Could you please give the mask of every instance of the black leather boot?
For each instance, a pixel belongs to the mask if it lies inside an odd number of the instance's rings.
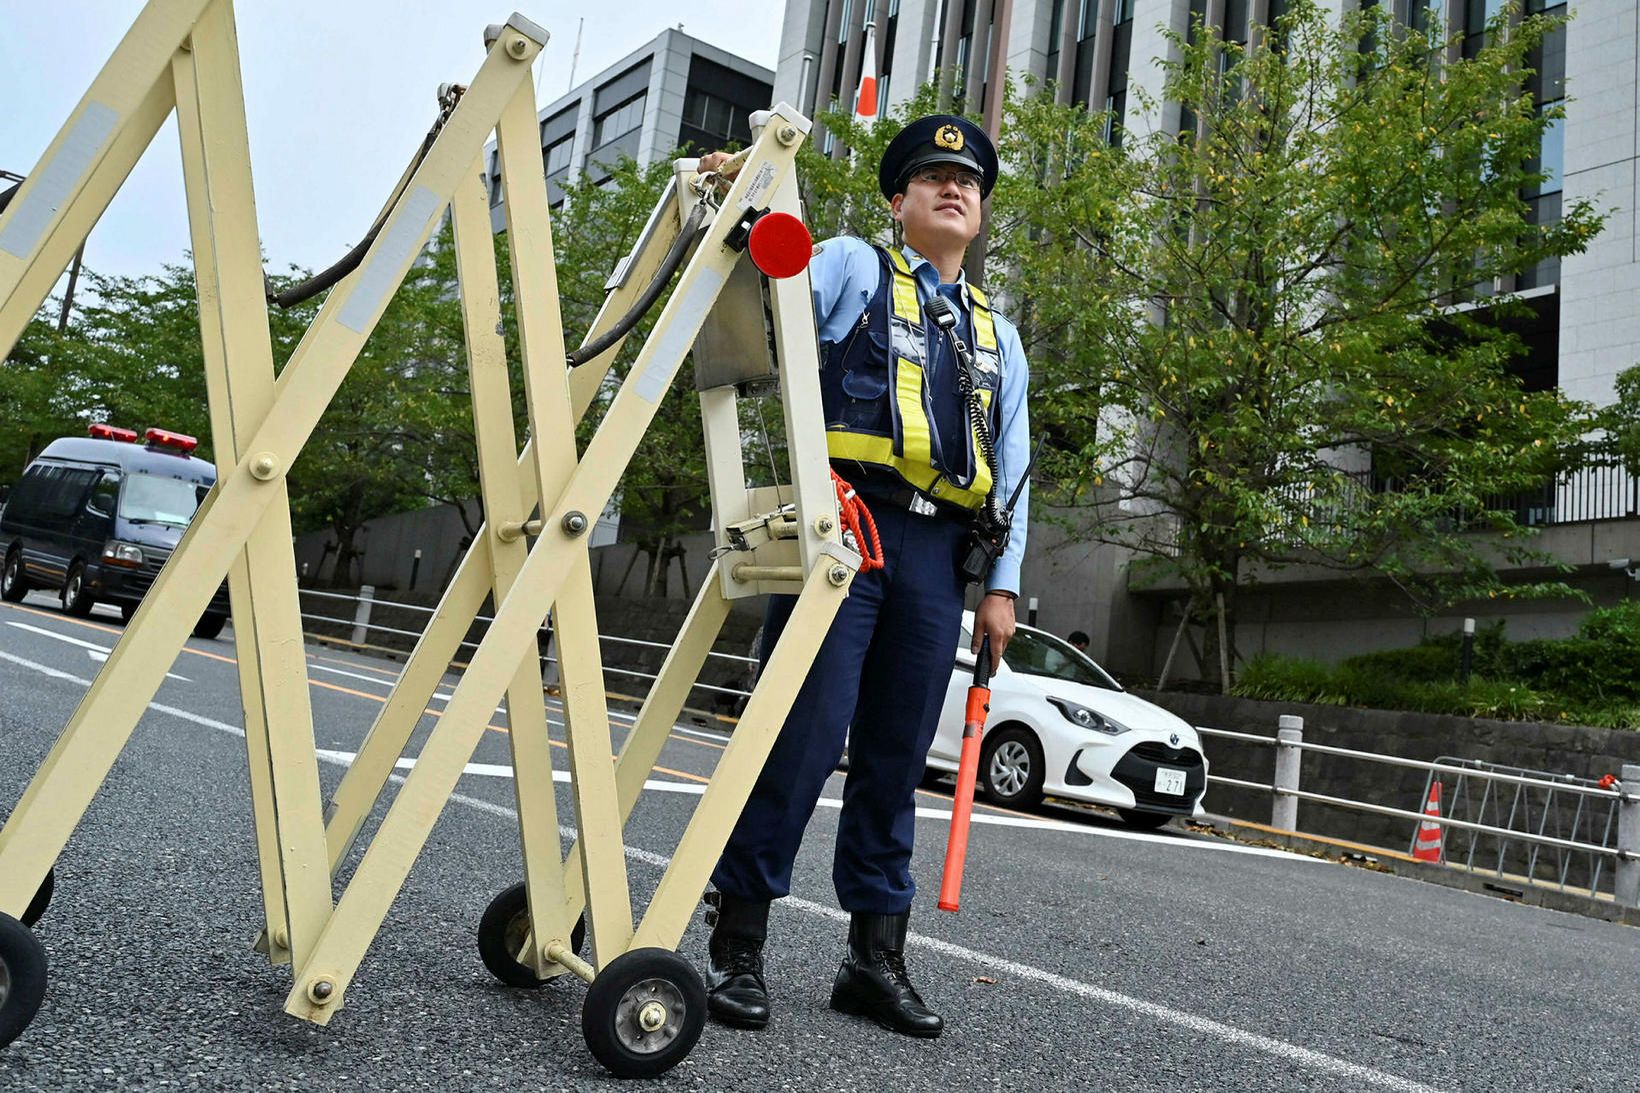
[[[770,1015],[769,1000],[763,976],[763,949],[766,937],[769,902],[745,900],[715,891],[706,893],[706,922],[713,927],[708,943],[708,1013],[720,1022],[736,1028],[761,1029],[767,1025]]]
[[[844,1013],[870,1017],[883,1027],[905,1035],[924,1038],[938,1038],[943,1028],[943,1019],[926,1006],[908,979],[903,953],[909,916],[856,913],[851,918],[848,956],[842,963],[833,986],[830,1007]]]

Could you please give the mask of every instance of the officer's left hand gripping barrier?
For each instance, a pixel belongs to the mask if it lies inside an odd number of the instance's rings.
[[[320,1024],[329,1021],[502,698],[506,695],[525,880],[492,904],[491,942],[526,980],[571,972],[590,982],[582,1022],[592,1051],[617,1074],[657,1074],[687,1054],[699,1032],[704,991],[674,949],[860,560],[840,543],[819,407],[818,364],[807,274],[770,281],[741,259],[745,222],[762,211],[798,212],[793,162],[809,122],[784,104],[757,118],[757,137],[726,194],[704,186],[686,162],[617,275],[587,341],[612,328],[647,286],[690,208],[710,190],[709,215],[668,301],[582,457],[573,438],[621,343],[568,375],[530,71],[547,33],[518,14],[486,32],[486,59],[425,155],[407,171],[360,266],[337,285],[276,380],[272,361],[231,0],[151,0],[0,219],[0,347],[10,348],[172,109],[178,115],[218,482],[0,833],[0,958],[11,976],[14,1036],[38,1008],[44,973],[38,943],[19,921],[111,768],[219,581],[229,579],[250,765],[250,793],[263,895],[261,950],[294,970],[286,1012]],[[291,542],[286,475],[379,318],[447,208],[452,216],[486,521],[331,802],[321,801]],[[611,757],[587,540],[690,348],[694,349],[718,546],[713,567],[618,756]],[[624,823],[735,598],[775,591],[799,592],[795,626],[787,626],[651,900],[635,923],[625,862]],[[337,902],[332,885],[484,598],[494,595],[495,618]],[[514,434],[482,151],[496,132],[531,438],[520,451]],[[773,379],[785,406],[791,484],[748,488],[736,400]],[[557,638],[578,843],[563,857],[536,637],[550,609]],[[774,329],[774,362],[741,359],[736,348],[766,344],[765,319]],[[591,931],[591,961],[574,951],[572,926],[582,917]]]

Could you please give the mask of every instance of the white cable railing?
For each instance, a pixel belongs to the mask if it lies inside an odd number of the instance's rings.
[[[1511,842],[1589,855],[1593,859],[1616,862],[1612,898],[1626,906],[1640,906],[1640,765],[1623,765],[1622,779],[1596,782],[1534,772],[1512,772],[1452,761],[1427,761],[1303,741],[1301,717],[1282,716],[1276,737],[1198,726],[1201,735],[1275,748],[1274,778],[1268,783],[1210,774],[1209,783],[1272,794],[1272,827],[1302,835],[1297,822],[1297,806],[1300,801],[1434,825],[1499,840],[1497,869],[1481,869],[1474,864],[1473,846],[1463,869],[1506,875],[1506,851]],[[1444,776],[1515,787],[1518,799],[1521,791],[1534,790],[1545,794],[1538,831],[1481,822],[1300,789],[1301,756],[1306,752],[1337,758],[1427,772],[1431,781]],[[1571,839],[1544,832],[1555,794],[1566,794],[1592,802],[1606,801],[1616,815],[1616,823],[1607,823],[1600,843],[1574,837],[1585,810],[1579,804]],[[1537,883],[1535,851],[1528,859],[1528,873],[1522,879]],[[1601,869],[1589,869],[1589,893],[1597,893]],[[1568,870],[1563,861],[1556,887],[1569,891]]]
[[[372,619],[375,608],[401,609],[426,615],[436,614],[436,608],[379,598],[371,585],[361,586],[358,595],[304,588],[299,590],[300,595],[353,603],[356,609],[352,617],[325,615],[303,611],[300,616],[303,620],[351,628],[351,639],[345,643],[352,646],[402,654],[403,650],[374,645],[367,640],[373,632],[419,640],[423,632],[391,626]],[[600,642],[669,651],[670,643],[600,633]],[[697,681],[693,687],[697,690],[739,698],[749,698],[750,692],[744,689]],[[628,667],[619,667],[605,664],[604,671],[608,674],[654,681],[659,674]],[[707,657],[720,661],[746,666],[757,665],[758,658],[712,650]],[[558,664],[558,659],[550,651],[540,655],[543,671]],[[309,632],[308,636],[319,640],[332,641],[342,640],[333,635]],[[458,644],[459,648],[476,649],[479,642],[463,639]],[[492,616],[474,615],[475,622],[486,625],[494,620]]]

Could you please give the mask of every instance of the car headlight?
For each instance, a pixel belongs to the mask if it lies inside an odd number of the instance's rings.
[[[105,546],[102,552],[102,559],[106,562],[114,565],[128,567],[137,567],[143,564],[144,558],[141,548],[134,544],[115,541],[110,541]]]
[[[1078,727],[1110,735],[1117,735],[1128,731],[1128,727],[1112,720],[1085,706],[1062,698],[1049,697],[1047,700],[1057,708],[1066,718]]]

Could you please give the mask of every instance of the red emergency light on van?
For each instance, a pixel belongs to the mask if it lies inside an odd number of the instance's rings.
[[[133,443],[137,441],[138,435],[134,430],[115,427],[106,423],[93,423],[88,430],[89,436],[94,439],[105,439]]]
[[[150,446],[157,446],[171,448],[184,453],[192,452],[197,446],[198,441],[194,437],[157,428],[151,427],[146,430],[145,439]]]

